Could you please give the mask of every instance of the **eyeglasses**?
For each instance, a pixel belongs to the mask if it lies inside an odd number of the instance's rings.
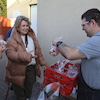
[[[82,26],[83,28],[85,24],[90,23],[91,22],[87,21],[81,24]]]

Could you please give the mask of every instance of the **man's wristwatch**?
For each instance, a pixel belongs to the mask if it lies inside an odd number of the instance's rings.
[[[64,43],[62,41],[58,41],[56,44],[57,48],[61,43]]]

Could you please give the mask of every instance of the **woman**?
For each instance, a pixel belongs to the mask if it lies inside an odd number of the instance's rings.
[[[6,54],[8,58],[8,60],[6,70],[6,80],[12,83],[13,83],[13,89],[16,96],[16,100],[25,100],[31,96],[32,89],[34,82],[35,84],[36,79],[36,75],[40,77],[40,70],[39,68],[41,64],[41,66],[45,66],[47,67],[48,65],[44,59],[42,53],[41,54],[41,49],[39,45],[34,32],[30,27],[30,23],[29,19],[24,16],[18,16],[16,19],[13,30],[12,31],[10,38],[7,41],[7,47]]]

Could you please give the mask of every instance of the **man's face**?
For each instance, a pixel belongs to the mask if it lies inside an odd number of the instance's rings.
[[[91,37],[92,35],[91,31],[92,32],[91,22],[85,20],[85,17],[82,21],[82,28],[86,33],[88,37]]]

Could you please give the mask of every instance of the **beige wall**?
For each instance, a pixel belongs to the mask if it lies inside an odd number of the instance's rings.
[[[75,47],[80,44],[84,42],[89,38],[86,37],[86,33],[83,31],[82,32],[81,21],[81,15],[87,10],[91,8],[95,8],[95,7],[99,9],[100,11],[100,1],[98,0],[38,0],[38,18],[37,34],[39,42],[42,48],[43,53],[45,58],[50,65],[60,59],[64,59],[60,54],[56,57],[53,57],[48,53],[50,49],[51,45],[51,40],[54,38],[61,36],[63,36],[63,40],[66,44],[70,46]]]
[[[14,17],[13,19],[13,11],[20,11],[21,13],[21,15],[23,15],[29,18],[30,18],[30,5],[35,4],[37,4],[37,0],[16,0],[16,2],[15,2],[10,6],[8,6],[7,11],[7,18],[11,19],[12,21],[12,26],[13,24],[13,23],[15,19]],[[8,0],[8,2],[11,2],[11,0]]]
[[[91,8],[96,8],[100,9],[100,4],[99,0],[38,0],[37,11],[38,16],[37,19],[37,37],[41,46],[42,51],[45,58],[50,65],[60,59],[64,59],[60,54],[56,57],[51,57],[53,56],[49,55],[49,51],[51,48],[51,40],[54,38],[58,37],[63,36],[63,41],[67,43],[67,45],[75,47],[80,44],[84,42],[88,39],[86,36],[86,34],[83,30],[82,32],[81,21],[81,15],[87,10]],[[11,19],[14,23],[13,15],[13,11],[19,10],[20,12],[21,10],[21,15],[25,15],[25,16],[30,18],[30,8],[29,6],[33,4],[37,4],[37,0],[15,0],[17,1],[10,6],[10,8],[8,5],[7,12],[7,18]],[[6,0],[9,2],[11,2],[11,0]]]

